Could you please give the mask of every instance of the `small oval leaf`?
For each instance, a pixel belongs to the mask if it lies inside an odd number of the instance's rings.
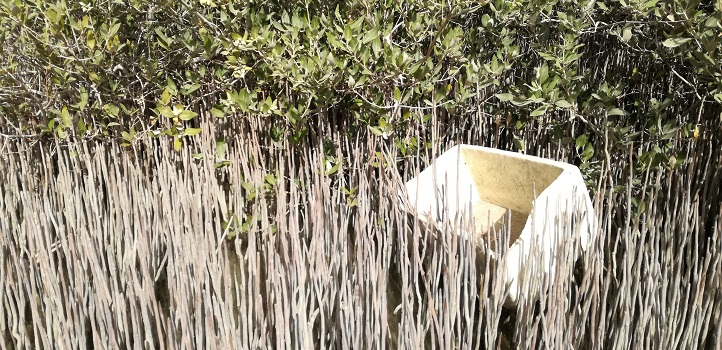
[[[555,102],[555,105],[561,108],[571,108],[573,105],[569,102],[565,100],[559,100]]]
[[[691,40],[690,38],[669,38],[662,43],[662,45],[666,47],[671,48],[677,47]]]
[[[502,102],[511,101],[514,97],[512,94],[508,93],[504,93],[500,94],[496,94],[495,96]]]
[[[186,136],[194,136],[201,132],[201,129],[199,128],[186,128],[184,131]]]
[[[547,109],[547,106],[541,106],[530,113],[530,116],[533,117],[540,116],[546,113]]]

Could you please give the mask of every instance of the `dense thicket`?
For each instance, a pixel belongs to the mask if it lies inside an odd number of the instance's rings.
[[[553,129],[551,136],[564,143],[575,142],[580,163],[593,161],[595,142],[608,130],[614,154],[624,154],[633,141],[658,143],[652,152],[635,154],[641,166],[678,166],[685,156],[669,147],[670,138],[697,138],[719,126],[722,98],[721,3],[709,1],[548,1],[544,0],[448,1],[245,1],[81,1],[13,0],[0,3],[0,112],[3,117],[1,132],[15,136],[52,135],[61,139],[112,136],[132,141],[139,133],[171,136],[179,148],[184,138],[198,133],[196,117],[210,112],[211,118],[239,118],[248,113],[266,115],[273,137],[304,141],[314,118],[346,118],[356,127],[346,131],[353,137],[368,131],[390,137],[403,152],[428,145],[432,135],[421,140],[398,135],[408,124],[421,125],[433,117],[452,125],[466,118],[486,118],[504,128],[506,141],[523,151],[526,131],[538,128]],[[450,127],[443,134],[459,132]]]

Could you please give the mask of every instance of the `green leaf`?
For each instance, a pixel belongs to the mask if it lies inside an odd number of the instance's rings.
[[[584,150],[581,155],[581,157],[583,161],[587,161],[593,157],[594,153],[594,149],[591,143],[587,143],[585,146]]]
[[[179,152],[182,146],[182,142],[180,137],[176,137],[174,140],[173,147],[176,152]]]
[[[515,97],[510,101],[513,105],[518,106],[525,106],[535,102],[539,102],[541,101],[536,101],[532,99],[528,99],[521,97]]]
[[[296,12],[294,12],[291,18],[291,23],[295,30],[296,29],[303,29],[304,27],[304,21],[303,23]]]
[[[201,85],[197,84],[187,84],[182,87],[181,92],[182,95],[186,96],[191,94],[201,87]]]
[[[566,108],[571,108],[573,105],[569,102],[565,100],[559,100],[555,102],[555,105],[561,108],[568,109]]]
[[[539,69],[539,82],[543,84],[548,78],[548,66],[547,64],[543,64]]]
[[[351,24],[351,28],[354,30],[358,30],[362,26],[365,19],[365,17],[364,16],[360,16],[355,22]]]
[[[160,105],[162,106],[158,106],[156,109],[159,113],[161,115],[167,118],[174,118],[175,116],[172,109],[170,107]]]
[[[119,107],[113,104],[106,104],[103,106],[103,110],[112,118],[117,119],[120,111]]]
[[[631,27],[625,27],[622,32],[622,41],[627,42],[632,38],[632,31]]]
[[[89,31],[86,35],[86,44],[89,49],[92,50],[94,49],[96,42],[95,38],[94,33],[93,31]]]
[[[225,114],[221,110],[214,108],[213,107],[210,111],[211,115],[217,118],[224,118],[225,116]]]
[[[83,117],[79,117],[78,120],[77,125],[80,136],[84,136],[85,135],[87,130],[87,126],[84,121],[84,119]]]
[[[338,172],[338,171],[340,167],[340,162],[338,162],[330,168],[326,173],[326,175],[333,175]]]
[[[255,186],[250,182],[245,182],[245,181],[241,183],[242,188],[248,193],[255,192]]]
[[[70,127],[72,123],[72,118],[68,110],[67,106],[65,106],[62,108],[61,115],[61,119],[63,126],[68,127]]]
[[[611,116],[625,116],[627,113],[624,111],[618,108],[612,108],[608,111],[608,115]]]
[[[170,92],[168,88],[165,88],[161,96],[161,103],[164,104],[168,104],[170,101],[171,96]]]
[[[493,25],[494,21],[493,20],[488,14],[484,14],[483,16],[482,14],[482,26],[487,27],[490,25]]]
[[[378,55],[378,54],[381,50],[381,40],[377,35],[372,42],[372,49],[374,53],[374,54]]]
[[[182,120],[186,121],[191,120],[197,116],[198,114],[194,112],[187,110],[183,110],[183,111],[179,113],[178,117]]]
[[[446,98],[447,92],[448,91],[443,88],[438,88],[434,93],[434,99],[438,104],[440,101],[444,101]]]
[[[84,110],[88,103],[89,99],[89,94],[85,91],[81,91],[80,94],[80,100],[75,106],[77,109],[81,111]]]
[[[514,99],[514,95],[513,95],[509,93],[503,93],[501,94],[497,94],[495,95],[499,100],[503,102],[510,101],[513,99]]]
[[[172,94],[174,97],[177,93],[177,87],[173,80],[169,78],[167,78],[166,85],[166,89],[168,89],[170,94]]]
[[[185,135],[190,136],[194,136],[201,132],[202,129],[198,128],[185,128],[184,131]]]
[[[120,23],[117,23],[110,27],[110,28],[108,31],[107,36],[107,40],[109,40],[117,33],[119,28],[120,28]]]
[[[264,178],[265,182],[270,185],[273,186],[276,184],[276,178],[271,174],[266,174]]]
[[[154,31],[157,35],[161,41],[159,43],[162,47],[167,49],[170,44],[172,43],[172,39],[168,38],[160,27],[156,27],[155,29],[154,27]]]
[[[539,52],[539,55],[544,59],[548,61],[556,61],[556,57],[552,55],[547,53]]]
[[[525,149],[525,141],[515,135],[513,137],[513,143],[515,148],[519,151],[524,151]]]
[[[362,40],[362,43],[366,44],[370,42],[379,36],[378,29],[379,28],[373,28],[373,29],[367,32],[364,36]]]
[[[666,47],[671,48],[677,47],[691,40],[691,38],[669,38],[662,43],[662,45]]]
[[[546,112],[548,107],[545,105],[536,109],[530,113],[530,116],[533,117],[544,115]]]
[[[231,164],[231,162],[227,160],[224,160],[214,163],[214,168],[216,169],[220,169],[226,167]]]
[[[719,23],[717,19],[715,17],[711,16],[705,21],[705,26],[709,28],[714,28],[718,27]]]
[[[576,149],[580,149],[586,145],[588,140],[588,135],[583,135],[585,134],[578,136],[575,142],[575,145]]]

